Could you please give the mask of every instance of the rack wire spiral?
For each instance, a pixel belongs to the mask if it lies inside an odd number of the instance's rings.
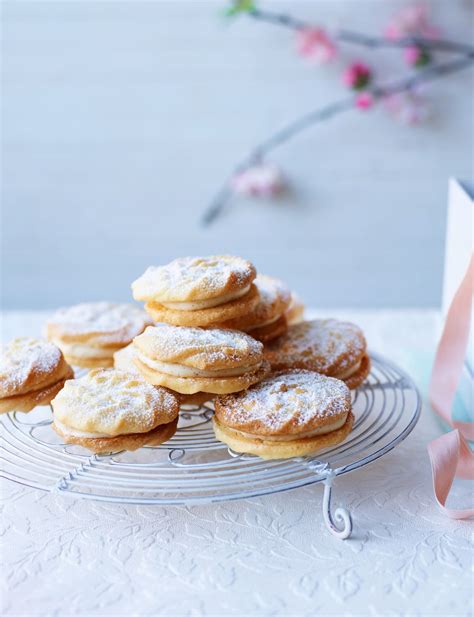
[[[334,478],[363,466],[387,453],[411,432],[419,418],[421,401],[418,391],[409,376],[391,362],[372,353],[372,370],[366,383],[353,393],[354,429],[345,441],[312,457],[265,461],[257,457],[235,453],[215,439],[212,427],[212,406],[185,407],[181,412],[178,430],[171,440],[157,447],[146,447],[134,452],[123,452],[107,455],[92,455],[79,446],[64,444],[51,428],[52,416],[49,407],[39,407],[28,414],[14,413],[0,417],[3,447],[1,454],[0,475],[18,483],[46,491],[53,491],[82,498],[119,503],[157,505],[188,504],[239,499],[279,492],[320,482],[324,482],[323,509],[324,520],[332,533],[341,538],[349,537],[352,529],[351,515],[343,508],[337,508],[331,515],[331,491]]]

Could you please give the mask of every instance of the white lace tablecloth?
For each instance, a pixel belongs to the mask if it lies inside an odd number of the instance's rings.
[[[472,615],[472,522],[453,522],[441,514],[434,503],[426,444],[441,431],[426,405],[417,428],[403,444],[373,464],[337,479],[334,486],[334,505],[342,504],[352,512],[355,530],[350,540],[340,541],[329,534],[321,518],[321,485],[243,501],[194,507],[124,506],[84,501],[45,493],[4,481],[2,485],[1,615],[263,615]],[[393,359],[410,372],[424,393],[440,321],[434,311],[331,311],[331,315],[352,319],[364,327],[371,348]],[[3,319],[3,338],[40,333],[44,313],[7,313]],[[469,489],[462,483],[455,488],[454,503]]]

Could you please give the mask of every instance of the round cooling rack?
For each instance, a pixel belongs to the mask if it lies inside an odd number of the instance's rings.
[[[355,421],[353,430],[344,442],[310,457],[266,461],[254,456],[237,454],[215,439],[212,427],[212,406],[186,407],[181,411],[178,430],[171,440],[158,447],[145,447],[134,452],[122,452],[109,455],[93,455],[79,446],[64,444],[51,427],[52,417],[50,407],[39,407],[28,414],[17,413],[1,415],[2,443],[0,475],[23,485],[76,497],[117,503],[158,505],[187,504],[232,500],[275,493],[320,482],[324,483],[323,516],[331,532],[342,539],[348,537],[353,529],[350,514],[341,507],[331,514],[331,489],[334,478],[368,464],[391,450],[411,432],[419,418],[421,401],[418,391],[409,376],[392,363],[372,353],[372,367],[370,375],[364,385],[352,393]]]

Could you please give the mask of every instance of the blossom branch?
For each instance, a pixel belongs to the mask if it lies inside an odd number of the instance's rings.
[[[390,47],[395,48],[401,48],[413,46],[418,46],[426,49],[465,54],[470,57],[474,57],[474,46],[447,40],[430,38],[418,36],[407,36],[393,39],[369,36],[358,32],[342,29],[335,32],[332,38],[336,41],[361,45],[370,48]],[[295,18],[289,15],[285,14],[262,10],[255,7],[245,12],[250,17],[257,20],[282,26],[295,30],[299,30],[313,27],[313,24]]]
[[[356,107],[354,97],[346,98],[304,115],[286,126],[255,147],[235,168],[230,176],[217,193],[202,217],[202,224],[207,227],[220,215],[228,204],[232,195],[231,182],[234,176],[259,161],[271,151],[294,137],[306,129]],[[474,55],[470,55],[442,64],[432,65],[403,79],[384,85],[375,85],[369,90],[375,99],[380,99],[391,95],[409,90],[419,85],[459,71],[471,65],[474,61]]]
[[[432,50],[464,54],[470,57],[474,57],[474,47],[466,44],[442,39],[433,39],[417,36],[404,37],[397,39],[389,39],[369,36],[360,33],[347,30],[339,30],[335,36],[336,40],[342,41],[346,43],[350,43],[362,45],[371,48],[389,47],[396,48],[401,48],[414,46]]]

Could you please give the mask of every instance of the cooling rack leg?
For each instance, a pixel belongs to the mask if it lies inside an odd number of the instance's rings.
[[[334,512],[334,520],[331,511],[331,505],[332,485],[334,477],[333,471],[329,473],[324,481],[323,508],[323,517],[328,528],[333,535],[343,540],[348,538],[352,532],[352,519],[350,514],[345,508],[336,508]]]

